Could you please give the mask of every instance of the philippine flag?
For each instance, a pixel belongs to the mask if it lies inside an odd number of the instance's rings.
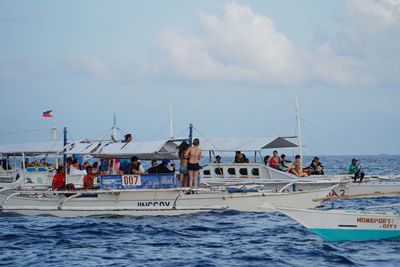
[[[51,114],[52,110],[50,110],[48,111],[43,112],[42,118],[43,117],[47,118],[51,118],[54,116]]]

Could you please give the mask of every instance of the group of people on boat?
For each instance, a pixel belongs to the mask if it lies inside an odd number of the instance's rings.
[[[264,161],[265,165],[283,172],[288,172],[300,177],[305,177],[311,175],[324,175],[324,169],[318,157],[314,157],[312,161],[308,167],[302,169],[301,162],[301,156],[296,154],[294,162],[288,161],[285,154],[278,155],[278,151],[274,150],[272,157],[268,155],[264,157]]]
[[[182,187],[186,187],[195,188],[198,186],[197,181],[201,167],[200,165],[200,161],[202,157],[202,152],[200,148],[200,142],[198,138],[193,139],[193,144],[191,147],[185,140],[179,145],[179,149],[178,153],[180,161],[179,176],[180,183]]]

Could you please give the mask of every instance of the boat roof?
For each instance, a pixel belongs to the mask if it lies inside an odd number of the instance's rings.
[[[284,137],[276,137],[274,138],[262,137],[260,138],[208,138],[200,141],[200,145],[201,149],[207,151],[258,151],[266,149],[291,148],[297,147],[298,145],[288,140]]]
[[[54,153],[59,153],[63,151],[63,143],[59,141],[50,141],[48,142],[27,143],[13,144],[8,144],[0,145],[0,154],[17,155],[22,155],[23,153],[28,156],[31,155],[43,154]]]
[[[82,154],[89,155],[100,158],[129,158],[136,155],[138,158],[143,160],[158,159],[178,159],[178,145],[172,141],[168,140],[160,140],[158,141],[134,141],[126,143],[124,142],[104,142],[82,143],[78,143],[67,146],[67,154]]]

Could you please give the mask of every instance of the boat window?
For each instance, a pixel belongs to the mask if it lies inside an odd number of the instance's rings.
[[[235,175],[236,173],[235,168],[228,168],[228,174],[231,175]]]
[[[217,175],[223,175],[223,169],[221,168],[215,168],[215,170],[214,170]]]
[[[252,171],[252,175],[255,176],[259,176],[259,169],[257,168],[253,168]]]
[[[248,175],[248,171],[247,168],[240,168],[239,171],[240,175]]]
[[[211,175],[211,174],[210,170],[204,170],[203,173],[205,175]]]

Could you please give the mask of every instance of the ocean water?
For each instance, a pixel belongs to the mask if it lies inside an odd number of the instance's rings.
[[[0,266],[378,266],[400,266],[400,240],[388,240],[361,242],[328,242],[307,231],[304,227],[282,214],[276,213],[243,213],[232,211],[224,211],[181,216],[133,217],[117,217],[103,216],[83,218],[72,218],[13,216],[4,213],[0,215]],[[367,174],[399,174],[400,156],[368,156],[360,158]],[[377,198],[373,199],[343,200],[326,203],[326,207],[364,209],[371,206],[398,203],[399,198]],[[320,157],[325,164],[326,170],[331,173],[340,173],[346,170],[351,157],[335,157]]]

